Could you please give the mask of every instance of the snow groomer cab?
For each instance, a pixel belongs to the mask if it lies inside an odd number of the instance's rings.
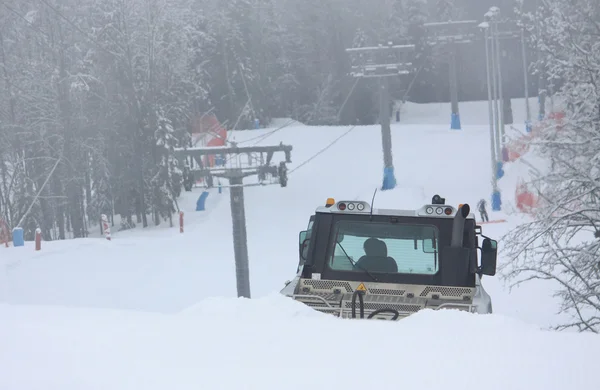
[[[494,276],[496,272],[497,241],[483,235],[468,204],[460,204],[457,208],[445,204],[445,200],[436,194],[430,203],[416,210],[388,209],[373,209],[369,203],[362,201],[336,201],[331,198],[311,216],[307,230],[300,232],[299,259],[296,277],[287,282],[281,293],[316,310],[343,318],[398,320],[423,309],[455,309],[478,313],[492,313],[492,303],[482,284],[483,275]]]

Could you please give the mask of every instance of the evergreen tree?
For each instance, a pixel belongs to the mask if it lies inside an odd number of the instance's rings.
[[[177,142],[174,136],[174,130],[170,120],[161,113],[158,116],[157,127],[155,132],[156,146],[156,154],[159,162],[156,173],[152,179],[153,193],[153,205],[155,209],[155,225],[160,224],[159,217],[169,220],[172,227],[172,214],[177,210],[176,199],[181,193],[183,174],[179,168],[173,152]]]

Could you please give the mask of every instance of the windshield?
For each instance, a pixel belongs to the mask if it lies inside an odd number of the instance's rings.
[[[329,267],[333,270],[340,270],[362,272],[378,272],[433,275],[437,273],[439,268],[437,251],[439,234],[437,228],[431,225],[394,224],[388,223],[345,221],[338,221],[335,226],[335,233],[336,241],[333,253],[329,260]]]

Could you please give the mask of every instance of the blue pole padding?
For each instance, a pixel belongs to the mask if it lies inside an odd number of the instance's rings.
[[[504,176],[503,163],[500,161],[496,163],[496,179],[500,179]]]
[[[492,210],[495,211],[500,211],[502,202],[501,201],[501,195],[500,191],[494,191],[492,194]]]
[[[532,125],[531,125],[530,121],[526,121],[525,124],[525,128],[527,133],[531,133],[532,129]]]
[[[396,184],[396,180],[394,174],[394,168],[393,166],[391,167],[385,167],[384,170],[384,175],[382,188],[381,188],[383,191],[388,190],[395,188]]]
[[[221,194],[222,192],[222,188],[220,184],[218,186],[218,193]]]
[[[196,207],[196,211],[203,211],[205,210],[205,206],[206,198],[208,197],[209,193],[210,192],[205,191],[204,190],[198,199]]]
[[[24,233],[22,228],[14,228],[13,231],[13,246],[16,247],[20,246],[24,246]]]
[[[260,122],[258,118],[255,118],[254,123],[255,129],[259,129],[260,126]]]
[[[451,129],[454,130],[461,130],[461,126],[460,115],[457,113],[452,113],[451,116]]]

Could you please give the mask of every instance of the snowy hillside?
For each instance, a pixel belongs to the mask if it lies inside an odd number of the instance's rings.
[[[273,389],[367,387],[414,389],[591,389],[598,386],[593,364],[600,344],[598,336],[542,331],[559,320],[551,283],[532,283],[510,292],[498,276],[484,278],[485,287],[492,297],[495,315],[481,316],[457,312],[421,312],[397,323],[346,321],[322,315],[276,294],[294,274],[298,258],[298,231],[305,229],[310,214],[328,198],[370,200],[374,190],[382,184],[381,140],[379,126],[345,127],[308,127],[296,122],[284,128],[240,131],[229,135],[242,146],[286,143],[293,146],[288,186],[249,187],[244,190],[253,301],[236,299],[229,190],[210,190],[206,211],[194,211],[201,188],[184,194],[179,203],[185,213],[185,232],[181,235],[177,227],[115,232],[112,241],[96,238],[43,243],[42,251],[34,252],[32,242],[21,248],[0,248],[0,389]],[[438,192],[451,204],[471,203],[491,196],[489,133],[486,102],[461,103],[463,131],[448,130],[449,105],[406,105],[402,123],[392,123],[393,153],[398,185],[395,190],[377,194],[374,207],[418,208]],[[500,182],[505,210],[513,209],[515,179],[526,167],[515,165],[506,167],[506,177]],[[507,218],[509,223],[484,226],[484,234],[499,239],[520,217],[491,212],[490,219]],[[523,102],[514,100],[516,128],[522,128],[524,109],[516,109]],[[347,133],[323,153],[316,155],[343,134]]]
[[[282,297],[272,297],[245,302],[228,299],[209,299],[181,314],[132,313],[101,310],[0,306],[3,320],[0,326],[0,389],[70,390],[249,389],[273,390],[363,388],[422,390],[495,390],[518,389],[536,390],[593,389],[597,386],[595,366],[600,339],[591,335],[560,334],[543,332],[502,315],[480,316],[451,311],[441,312],[423,311],[399,322],[341,320],[311,311],[297,303],[290,303]]]

